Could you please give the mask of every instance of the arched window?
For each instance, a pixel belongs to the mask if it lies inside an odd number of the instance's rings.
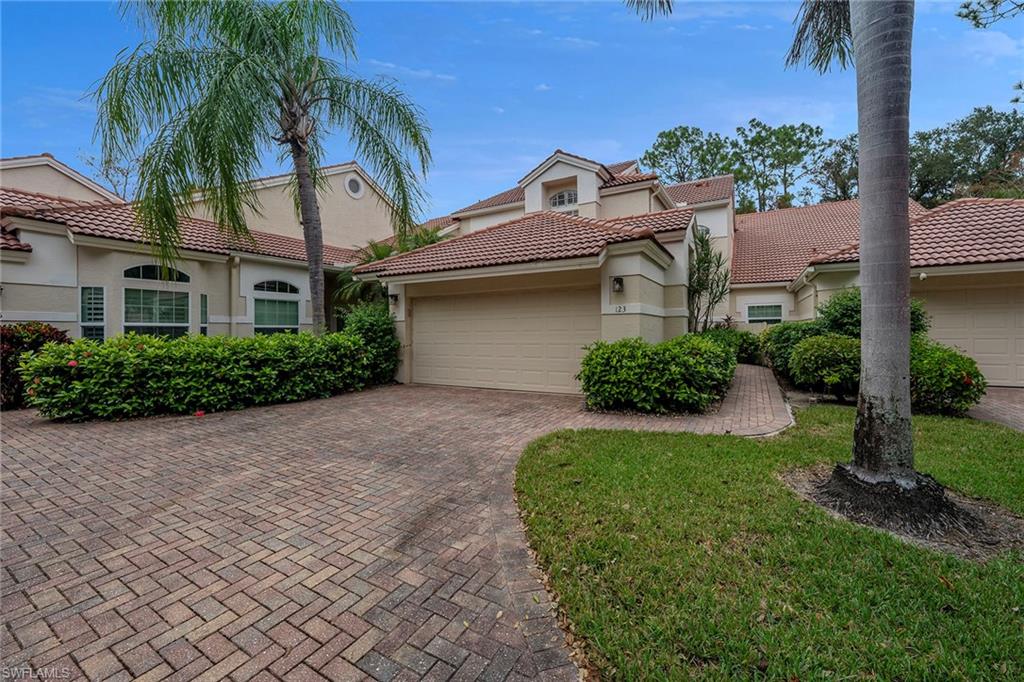
[[[185,273],[175,269],[164,267],[154,264],[147,264],[130,267],[124,270],[123,277],[131,279],[135,279],[165,281],[185,283],[190,282],[190,277]]]
[[[298,288],[287,282],[276,280],[269,280],[254,284],[254,291],[290,294],[299,294]]]
[[[561,191],[551,196],[549,200],[549,205],[552,210],[560,211],[569,210],[577,205],[577,191],[573,189]]]

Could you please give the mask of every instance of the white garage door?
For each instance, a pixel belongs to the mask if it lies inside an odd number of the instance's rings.
[[[419,298],[413,299],[412,312],[413,341],[412,356],[412,379],[417,383],[482,387],[563,393],[580,392],[576,377],[583,354],[582,347],[600,338],[600,296],[598,288],[586,288]]]
[[[1024,286],[1008,286],[976,288],[968,286],[958,289],[929,290],[915,291],[913,295],[924,300],[933,325],[928,335],[941,342],[959,347],[976,360],[991,385],[998,386],[1024,386]]]

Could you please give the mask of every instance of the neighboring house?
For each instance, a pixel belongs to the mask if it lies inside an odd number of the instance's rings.
[[[310,328],[312,320],[304,242],[299,238],[252,229],[252,240],[229,239],[212,222],[183,218],[180,259],[171,273],[162,273],[138,227],[133,206],[48,156],[39,156],[35,165],[18,159],[0,161],[0,209],[2,236],[0,243],[0,318],[4,322],[36,320],[52,323],[76,336],[103,338],[128,331],[176,335],[195,333],[240,335]],[[325,270],[338,271],[351,267],[358,259],[355,249],[325,245]]]
[[[402,381],[572,393],[579,391],[576,377],[584,346],[595,340],[639,336],[655,342],[687,331],[687,283],[693,228],[702,220],[700,207],[679,206],[653,174],[638,172],[636,161],[606,164],[558,150],[522,178],[516,186],[451,214],[451,239],[418,250],[359,267],[357,274],[387,282],[403,345]],[[721,239],[731,239],[731,185],[722,197],[707,197],[708,212],[722,212]]]
[[[774,322],[814,318],[816,306],[840,289],[857,286],[859,221],[857,200],[735,216],[731,175],[663,187],[654,174],[640,172],[635,162],[604,164],[558,150],[512,187],[444,217],[444,229],[453,238],[422,249],[355,268],[358,276],[387,283],[403,346],[402,381],[571,393],[579,390],[575,377],[586,343],[636,336],[655,342],[688,330],[687,286],[693,229],[708,228],[717,247],[729,257],[733,283],[729,298],[716,313],[754,331]],[[1024,201],[975,199],[953,202],[930,212],[911,201],[913,295],[923,299],[932,318],[932,336],[972,354],[993,385],[1024,386]]]
[[[352,246],[362,246],[371,241],[385,240],[393,235],[393,229],[386,195],[369,175],[354,161],[321,167],[320,173],[324,186],[318,193],[324,243]],[[303,233],[291,191],[292,173],[259,178],[251,181],[260,205],[259,212],[246,211],[246,222],[250,229],[276,233],[302,239]],[[197,195],[192,217],[210,220],[212,216],[201,195]]]

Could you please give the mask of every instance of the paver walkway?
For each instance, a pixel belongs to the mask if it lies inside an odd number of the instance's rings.
[[[158,418],[119,423],[51,424],[27,410],[3,415],[2,501],[2,653],[6,669],[25,666],[95,679],[487,679],[575,679],[577,675],[529,555],[512,496],[514,465],[527,441],[556,428],[589,426],[768,434],[791,421],[779,390],[767,369],[741,365],[732,392],[716,415],[679,419],[585,414],[578,397],[419,386],[394,386],[317,401],[196,417]]]
[[[978,405],[969,412],[970,417],[999,423],[1019,431],[1024,431],[1024,388],[996,387],[988,387],[986,394]]]

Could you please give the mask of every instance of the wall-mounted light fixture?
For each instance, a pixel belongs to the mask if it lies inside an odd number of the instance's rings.
[[[622,293],[624,290],[624,277],[612,277],[612,291],[616,293]]]
[[[398,304],[399,300],[399,295],[397,294],[389,294],[388,297],[391,304],[396,305]]]

